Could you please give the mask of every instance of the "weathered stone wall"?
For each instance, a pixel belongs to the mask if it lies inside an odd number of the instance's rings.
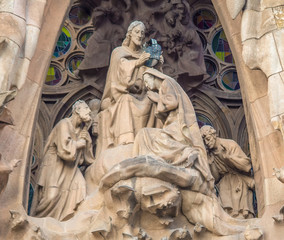
[[[26,206],[28,197],[29,167],[30,152],[33,144],[33,131],[37,117],[38,105],[41,95],[42,87],[54,48],[56,42],[66,13],[70,7],[73,1],[65,1],[49,0],[47,2],[44,14],[42,27],[36,51],[32,59],[25,84],[19,92],[14,100],[10,102],[7,106],[11,112],[14,120],[14,126],[6,126],[0,130],[0,136],[1,142],[0,147],[0,151],[3,157],[8,161],[15,159],[21,159],[19,166],[12,172],[6,189],[1,197],[0,202],[1,207],[0,214],[0,226],[1,238],[7,230],[7,222],[9,219],[9,209],[18,209],[21,205]]]
[[[242,57],[241,26],[241,14],[234,20],[232,20],[227,9],[225,2],[220,0],[212,0],[213,3],[229,41],[231,49],[233,53],[236,64],[243,100],[248,128],[250,143],[250,148],[253,164],[255,176],[259,212],[261,216],[266,209],[266,207],[283,201],[284,197],[284,189],[280,182],[272,175],[274,167],[281,167],[284,163],[284,143],[280,131],[275,130],[270,122],[267,86],[267,78],[263,72],[259,70],[250,70],[245,64]]]

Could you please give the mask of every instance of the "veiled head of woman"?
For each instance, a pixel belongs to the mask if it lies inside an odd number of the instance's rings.
[[[144,40],[145,34],[145,26],[143,22],[139,21],[133,21],[129,26],[126,34],[126,38],[124,40],[122,44],[124,46],[129,46],[129,45],[131,41],[135,42],[136,45],[138,45],[138,44],[142,46],[142,41]]]

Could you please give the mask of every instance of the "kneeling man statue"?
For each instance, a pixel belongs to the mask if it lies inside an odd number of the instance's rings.
[[[88,124],[91,120],[90,115],[91,111],[88,106],[84,101],[79,100],[73,105],[71,117],[63,119],[54,127],[49,136],[45,147],[43,160],[41,166],[37,189],[38,193],[37,199],[34,203],[35,207],[32,214],[37,217],[52,217],[61,221],[68,219],[81,201],[85,199],[86,193],[86,185],[85,180],[78,166],[84,164],[90,165],[94,160],[92,148],[92,141],[87,129]]]

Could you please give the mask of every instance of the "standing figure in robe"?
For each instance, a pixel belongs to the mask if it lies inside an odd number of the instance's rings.
[[[99,119],[100,123],[99,136],[96,155],[102,151],[110,147],[114,147],[123,144],[133,143],[135,136],[140,129],[144,127],[155,127],[154,105],[146,95],[146,90],[142,79],[142,75],[147,68],[144,64],[150,57],[149,53],[144,52],[142,46],[145,35],[145,27],[143,23],[139,21],[135,21],[130,24],[126,36],[123,42],[122,46],[115,48],[112,53],[103,96],[101,109],[105,111],[100,112]],[[160,62],[164,61],[161,56]]]
[[[219,189],[219,197],[225,211],[233,217],[240,218],[250,218],[254,216],[253,203],[253,194],[251,190],[254,188],[254,179],[250,176],[251,166],[250,160],[235,141],[228,139],[217,138],[216,131],[213,127],[205,125],[201,129],[202,137],[207,148],[209,165],[216,182]]]
[[[38,199],[34,202],[35,206],[32,215],[39,217],[52,217],[58,220],[63,221],[68,219],[82,200],[84,200],[86,196],[86,185],[85,180],[78,166],[84,164],[82,163],[89,165],[94,161],[91,138],[87,130],[87,125],[91,120],[89,107],[84,101],[78,100],[73,106],[71,117],[63,119],[54,127],[49,136],[46,144],[38,182]],[[81,125],[84,123],[86,124],[82,129]]]

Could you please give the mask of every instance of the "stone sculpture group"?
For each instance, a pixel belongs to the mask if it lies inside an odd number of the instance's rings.
[[[34,217],[28,217],[29,224],[37,226],[45,236],[52,236],[55,225],[57,229],[55,236],[59,239],[70,236],[80,236],[80,239],[192,239],[193,234],[205,234],[203,238],[212,234],[223,236],[243,234],[254,230],[261,236],[260,229],[246,229],[248,224],[247,220],[234,218],[230,216],[246,218],[253,214],[251,199],[248,188],[253,188],[253,180],[248,173],[251,167],[250,161],[234,141],[215,138],[212,146],[208,143],[206,131],[200,132],[193,107],[187,95],[175,80],[158,70],[163,61],[163,56],[155,68],[146,67],[144,63],[150,58],[150,54],[144,52],[142,47],[145,30],[144,24],[137,20],[130,24],[123,44],[112,52],[102,104],[98,113],[99,100],[94,100],[91,105],[93,109],[92,118],[90,109],[84,101],[79,101],[74,104],[71,117],[63,119],[54,127],[47,141],[38,184],[38,194],[34,202],[33,213]],[[91,125],[94,129],[89,131],[97,134],[95,159],[92,152],[93,146],[88,130]],[[220,200],[215,196],[214,181],[219,181],[220,191]],[[84,163],[89,165],[83,177],[78,167]],[[225,186],[232,187],[232,192],[229,196]],[[243,197],[235,198],[241,192]],[[206,150],[202,137],[206,145]]]
[[[183,90],[201,85],[206,76],[202,45],[198,35],[190,23],[190,1],[182,0],[155,1],[151,0],[127,1],[81,1],[85,4],[95,2],[92,15],[95,31],[89,41],[79,73],[84,82],[94,81],[100,88],[106,83],[102,101],[95,99],[88,102],[78,101],[74,105],[71,117],[63,119],[52,130],[46,144],[32,209],[32,216],[27,216],[26,211],[20,211],[25,197],[15,197],[9,206],[11,217],[6,239],[208,239],[224,239],[260,239],[263,234],[259,228],[251,225],[262,226],[277,232],[284,220],[284,210],[274,217],[273,228],[268,223],[268,215],[253,220],[252,193],[255,181],[251,175],[251,161],[233,140],[219,138],[213,128],[206,126],[199,130],[191,101]],[[51,12],[52,1],[40,0],[1,0],[0,5],[0,120],[1,136],[12,136],[3,145],[0,156],[0,195],[6,197],[15,196],[17,180],[21,182],[28,165],[26,150],[31,143],[31,129],[27,130],[33,123],[33,117],[24,119],[31,124],[6,127],[3,132],[2,127],[13,123],[12,116],[21,108],[18,100],[10,103],[12,114],[6,106],[20,90],[19,95],[28,89],[31,75],[27,75],[30,63],[35,51],[42,23]],[[283,42],[284,25],[283,16],[283,0],[266,1],[242,0],[226,0],[231,18],[242,21],[241,36],[244,63],[251,69],[259,69],[258,73],[264,74],[268,81],[263,93],[257,96],[264,99],[271,123],[255,125],[251,117],[257,116],[257,120],[265,119],[258,108],[248,108],[246,114],[250,138],[264,143],[259,145],[251,144],[252,154],[258,153],[261,157],[280,142],[271,132],[257,133],[262,127],[266,129],[272,126],[284,135]],[[149,38],[156,38],[163,48],[163,56],[154,68],[147,68],[144,63],[151,57],[142,51],[142,45],[145,32]],[[265,208],[274,208],[275,195],[270,196],[275,186],[266,165],[260,166],[265,181],[259,181],[259,165],[254,163],[257,186],[265,190]],[[21,168],[13,171],[19,159],[8,159],[10,155],[23,156]],[[284,169],[275,169],[275,176],[284,183]],[[272,159],[273,166],[280,164],[282,157],[279,151]],[[128,24],[133,18],[143,19],[144,24],[136,21],[129,25],[125,40],[121,46]],[[10,149],[2,150],[10,144],[20,149],[13,155]],[[222,13],[218,15],[227,34],[226,25]],[[243,97],[246,108],[252,106],[245,101],[250,97],[247,92]],[[217,11],[217,3],[224,4],[217,0],[212,2]],[[8,182],[9,174],[13,181],[11,186]],[[41,65],[47,68],[49,59]],[[24,131],[27,145],[22,139]],[[38,83],[44,80],[37,76]],[[248,88],[249,94],[253,93],[252,88]],[[239,77],[241,85],[244,77]],[[252,102],[259,104],[257,98]],[[235,45],[230,42],[233,51]],[[10,218],[5,215],[5,222]]]

